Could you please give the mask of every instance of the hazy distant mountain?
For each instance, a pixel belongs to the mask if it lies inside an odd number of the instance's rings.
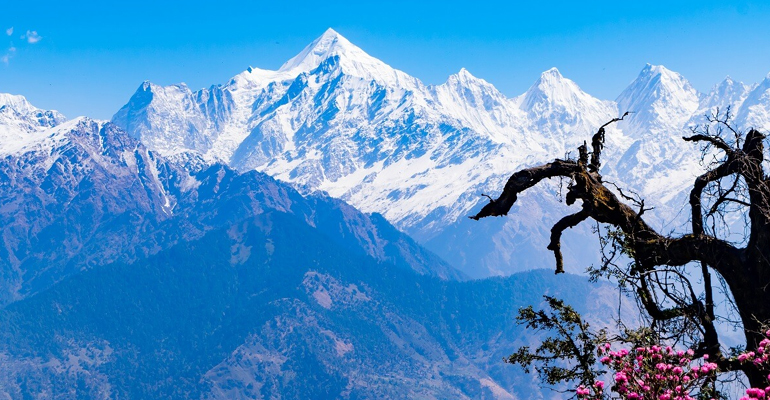
[[[444,399],[552,399],[555,392],[540,388],[536,378],[501,361],[518,346],[537,342],[537,338],[513,320],[519,306],[541,303],[543,293],[562,295],[601,326],[609,324],[616,310],[616,292],[610,287],[595,285],[578,276],[555,276],[548,270],[471,282],[445,281],[383,263],[341,247],[294,215],[270,211],[218,230],[211,231],[199,239],[177,245],[129,265],[120,263],[96,268],[68,278],[52,288],[0,309],[0,395],[18,398],[105,399],[109,398],[238,399],[355,399],[409,398]]]
[[[193,92],[184,85],[161,87],[146,81],[112,120],[152,149],[169,156],[192,151],[208,162],[223,162],[240,171],[256,169],[293,184],[305,193],[319,190],[345,200],[366,212],[378,212],[470,275],[480,277],[552,265],[542,233],[565,212],[558,202],[559,184],[537,189],[523,197],[516,213],[502,220],[469,224],[463,219],[485,200],[480,193],[497,194],[512,171],[571,153],[603,123],[625,111],[635,111],[627,120],[609,130],[604,166],[604,175],[640,193],[655,210],[646,214],[654,224],[672,230],[685,221],[674,222],[683,203],[681,192],[701,169],[696,147],[680,138],[707,111],[730,104],[740,123],[770,128],[770,111],[765,82],[754,88],[729,80],[707,95],[698,93],[684,77],[661,66],[647,65],[614,102],[593,98],[554,68],[544,72],[526,93],[511,99],[464,69],[439,86],[428,86],[372,57],[331,29],[276,71],[250,68],[225,84]],[[586,226],[564,244],[573,271],[579,271],[594,259],[596,245]]]

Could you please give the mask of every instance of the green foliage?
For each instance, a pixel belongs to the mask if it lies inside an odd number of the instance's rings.
[[[527,346],[521,347],[504,361],[511,364],[520,364],[528,373],[533,364],[541,379],[552,386],[559,383],[576,381],[580,384],[591,385],[603,371],[597,369],[597,345],[606,341],[606,331],[603,329],[596,333],[589,331],[589,324],[583,321],[581,315],[563,301],[549,296],[543,296],[548,306],[548,310],[535,310],[530,306],[519,310],[517,321],[521,324],[526,324],[527,328],[539,331],[556,332],[557,336],[548,337],[533,351]]]

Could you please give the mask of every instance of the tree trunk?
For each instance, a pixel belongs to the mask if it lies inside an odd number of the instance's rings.
[[[756,349],[770,320],[770,180],[766,179],[762,165],[764,158],[764,135],[752,129],[745,137],[731,126],[717,114],[708,121],[723,126],[736,135],[732,146],[721,137],[721,128],[714,134],[706,127],[699,133],[683,139],[703,143],[724,153],[723,158],[695,180],[689,199],[692,213],[692,233],[678,237],[662,236],[643,221],[642,215],[645,211],[643,200],[627,196],[618,187],[614,188],[624,200],[634,202],[638,211],[621,201],[604,183],[599,171],[606,126],[624,118],[617,118],[602,126],[592,138],[590,163],[585,142],[578,150],[579,160],[559,160],[513,173],[497,200],[492,198],[472,219],[506,215],[521,193],[547,178],[564,177],[571,181],[566,197],[567,206],[581,201],[581,210],[560,220],[553,226],[548,248],[555,253],[556,273],[564,272],[560,241],[563,231],[589,219],[614,226],[622,232],[622,237],[615,236],[634,261],[629,270],[617,269],[620,276],[635,283],[639,299],[654,320],[667,321],[678,319],[684,324],[698,324],[703,336],[701,344],[691,344],[702,355],[708,354],[725,370],[744,370],[753,387],[765,387],[768,378],[751,364],[740,365],[736,360],[726,359],[721,352],[716,328],[710,271],[716,271],[726,280],[743,323],[748,350]],[[705,193],[712,196],[713,207],[707,212],[712,216],[728,203],[747,206],[750,226],[746,248],[740,248],[705,231],[702,197],[706,188],[718,188]],[[698,261],[705,285],[705,305],[694,292],[685,273],[679,277],[690,289],[689,297],[672,297],[665,284],[658,282],[657,293],[650,286],[649,277],[670,267],[681,267]],[[725,178],[732,178],[732,187],[724,192],[719,184]],[[744,197],[737,197],[735,190],[740,178]],[[661,309],[663,303],[675,303],[673,308]]]

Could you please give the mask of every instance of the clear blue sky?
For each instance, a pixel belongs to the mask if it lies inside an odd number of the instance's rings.
[[[77,2],[61,1],[6,1],[0,9],[0,91],[26,95],[38,107],[59,110],[69,117],[84,115],[107,119],[123,105],[144,79],[160,84],[186,82],[192,89],[222,83],[249,66],[276,69],[330,26],[375,57],[430,84],[440,83],[462,67],[496,85],[505,95],[514,96],[526,90],[545,69],[555,66],[590,94],[605,99],[614,99],[646,63],[662,64],[685,75],[698,90],[705,91],[728,75],[745,82],[759,82],[770,70],[770,5],[761,2],[673,1],[537,2],[378,1],[307,1],[236,2],[225,0],[205,2],[122,1]]]

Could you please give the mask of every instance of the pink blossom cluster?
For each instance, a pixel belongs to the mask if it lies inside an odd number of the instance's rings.
[[[600,362],[615,371],[614,383],[611,389],[619,395],[621,399],[634,400],[696,400],[692,395],[700,386],[704,379],[711,377],[717,372],[717,364],[706,361],[699,365],[693,363],[693,350],[682,351],[660,346],[640,347],[630,351],[625,349],[612,351],[609,343],[599,347]],[[597,380],[591,387],[579,386],[576,392],[579,400],[598,400],[604,398],[605,383]]]
[[[694,395],[705,379],[711,378],[718,372],[716,363],[708,362],[708,355],[703,355],[703,362],[696,364],[693,360],[694,352],[690,350],[684,351],[660,346],[640,347],[630,351],[625,349],[612,352],[610,343],[598,348],[601,363],[611,368],[614,372],[614,383],[611,389],[618,394],[620,399],[629,400],[695,400]],[[768,330],[756,350],[742,353],[737,358],[740,363],[751,363],[761,370],[770,370],[770,330]],[[579,400],[599,400],[605,398],[605,382],[597,381],[589,387],[579,386],[576,391]],[[763,388],[749,388],[740,400],[770,400],[770,386]]]
[[[765,332],[765,338],[760,342],[756,351],[750,351],[743,353],[738,356],[738,361],[742,363],[751,362],[761,370],[765,370],[770,369],[770,330]],[[750,388],[746,390],[746,396],[742,397],[741,400],[748,400],[755,399],[770,400],[770,386],[763,389],[761,388]],[[770,382],[770,374],[766,377]]]

